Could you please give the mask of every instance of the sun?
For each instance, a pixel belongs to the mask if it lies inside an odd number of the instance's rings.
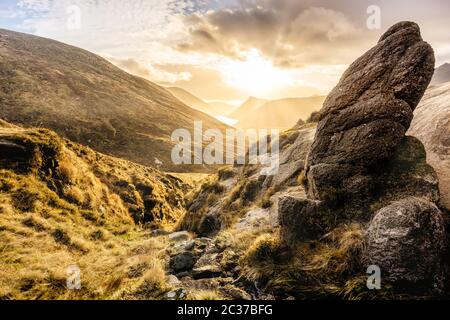
[[[268,60],[263,57],[258,50],[253,49],[245,54],[245,60],[228,60],[221,64],[220,69],[224,81],[228,84],[238,89],[247,93],[248,95],[262,97],[266,96],[280,88],[291,83],[291,75],[287,72],[277,68]]]

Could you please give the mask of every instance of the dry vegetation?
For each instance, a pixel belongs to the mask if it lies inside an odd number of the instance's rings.
[[[258,298],[273,297],[281,299],[292,296],[298,299],[311,298],[342,298],[346,299],[391,298],[395,295],[387,285],[383,291],[374,294],[366,289],[367,276],[358,261],[365,245],[362,225],[356,224],[342,225],[321,239],[302,243],[290,248],[281,243],[277,228],[271,226],[246,230],[235,229],[235,223],[249,210],[256,207],[271,208],[271,196],[281,191],[273,188],[263,189],[259,181],[245,178],[252,171],[226,167],[213,176],[166,174],[132,163],[100,154],[89,149],[62,139],[50,131],[41,129],[22,129],[1,121],[0,127],[0,227],[0,299],[166,299],[168,292],[178,288],[167,279],[169,241],[163,236],[151,236],[150,228],[157,228],[169,231],[183,228],[197,233],[210,209],[218,207],[221,229],[213,240],[217,248],[222,248],[224,253],[218,263],[228,270],[240,269],[234,281]],[[191,288],[184,298],[198,300],[215,300],[230,296],[225,285],[214,289]],[[76,264],[81,270],[82,290],[67,290],[68,267]],[[196,188],[184,200],[185,192],[192,188]],[[185,216],[184,207],[190,209]]]
[[[121,160],[101,155],[81,146],[61,140],[58,136],[47,130],[24,130],[2,122],[0,126],[0,230],[0,299],[159,299],[172,288],[166,283],[164,251],[166,245],[162,238],[151,238],[147,227],[155,226],[170,229],[183,212],[182,193],[183,184],[179,179]],[[67,269],[72,265],[78,265],[81,270],[82,290],[66,290]],[[12,149],[16,157],[13,162],[8,152]]]
[[[149,166],[155,166],[155,158],[163,162],[162,166],[163,170],[182,171],[186,169],[204,172],[212,169],[201,166],[174,166],[170,156],[173,145],[171,135],[174,130],[184,128],[193,131],[193,121],[202,121],[205,129],[212,128],[226,129],[225,125],[214,118],[188,107],[163,88],[145,79],[131,75],[116,67],[106,60],[87,51],[52,40],[0,29],[0,117],[6,121],[28,127],[45,127],[53,130],[61,136],[90,147],[97,151]]]

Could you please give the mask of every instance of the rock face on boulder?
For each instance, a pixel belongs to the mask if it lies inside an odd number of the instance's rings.
[[[424,199],[413,197],[409,197],[394,203],[378,211],[369,225],[367,232],[367,248],[364,260],[367,265],[378,265],[381,269],[383,279],[388,282],[395,282],[397,287],[402,286],[419,290],[422,285],[425,290],[442,288],[441,254],[445,245],[446,237],[443,214],[435,205]]]
[[[315,139],[308,157],[308,192],[311,199],[326,200],[335,195],[344,196],[349,189],[351,198],[355,196],[354,192],[365,188],[371,182],[370,169],[393,155],[408,129],[413,118],[413,112],[423,95],[433,75],[435,59],[431,46],[422,40],[418,25],[411,22],[402,22],[391,27],[381,38],[378,44],[354,62],[344,74],[338,85],[327,98],[322,109]]]
[[[278,207],[279,211],[279,220],[281,236],[284,241],[288,243],[294,243],[313,238],[317,236],[325,233],[329,224],[328,220],[334,220],[332,212],[325,207],[321,201],[314,201],[299,197],[286,196],[279,199]]]

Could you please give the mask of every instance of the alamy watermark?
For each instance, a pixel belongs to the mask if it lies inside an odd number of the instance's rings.
[[[194,123],[193,135],[188,129],[178,129],[173,132],[171,138],[176,144],[172,150],[171,156],[172,162],[176,165],[235,165],[233,164],[243,165],[247,164],[254,165],[262,165],[261,174],[269,176],[277,174],[279,167],[279,130],[275,129],[270,130],[266,129],[226,129],[225,133],[219,129],[209,129],[203,132],[203,123],[199,121]]]
[[[382,26],[381,12],[381,8],[377,5],[370,5],[367,9],[367,11],[366,11],[369,16],[366,21],[366,25],[369,30],[380,30]]]
[[[381,288],[381,268],[376,265],[372,265],[368,267],[367,272],[369,276],[367,280],[367,288],[370,290],[380,290]]]
[[[66,13],[68,16],[66,24],[67,29],[72,30],[80,30],[81,28],[81,9],[79,6],[75,5],[71,5],[66,8]]]
[[[78,265],[72,265],[67,268],[67,278],[66,283],[67,289],[72,290],[81,290],[81,271]]]

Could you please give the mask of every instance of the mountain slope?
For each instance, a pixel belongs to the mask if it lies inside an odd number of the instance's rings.
[[[221,114],[219,115],[223,115],[227,116],[235,110],[237,109],[237,107],[231,104],[219,101],[212,101],[208,102],[208,104],[215,109],[221,111]]]
[[[240,128],[273,128],[282,130],[286,130],[293,127],[298,121],[300,119],[305,121],[314,112],[320,110],[324,101],[325,97],[317,96],[319,97],[299,98],[292,98],[276,100],[267,102],[261,105],[257,104],[261,101],[255,101],[255,103],[249,107],[247,107],[247,112],[241,111],[236,120],[240,120],[236,126]]]
[[[130,162],[100,154],[90,149],[63,139],[47,129],[23,129],[0,121],[0,299],[146,299],[155,298],[171,289],[165,280],[164,262],[159,257],[164,244],[159,239],[151,238],[149,230],[138,225],[145,222],[147,226],[170,229],[183,213],[184,185],[176,178]],[[66,284],[69,268],[74,265],[81,271],[82,290],[67,290]]]
[[[261,99],[255,97],[251,97],[248,99],[240,106],[234,111],[230,114],[230,117],[239,121],[243,119],[253,112],[257,110],[259,107],[268,102],[269,102],[269,100]]]
[[[444,206],[450,210],[450,81],[438,86],[429,88],[421,102],[414,113],[414,119],[409,130],[408,134],[415,136],[421,140],[425,147],[427,152],[427,160],[435,169],[439,177],[439,183],[441,195],[441,200]]]
[[[450,64],[448,63],[446,63],[436,68],[431,84],[434,85],[436,85],[448,82],[450,81]]]
[[[215,117],[220,116],[226,115],[232,111],[232,110],[228,105],[219,103],[208,103],[199,98],[187,91],[181,88],[175,87],[169,87],[171,88],[166,88],[169,92],[173,94],[176,98],[192,108]]]
[[[193,129],[193,121],[203,121],[203,128],[224,128],[225,125],[211,117],[189,107],[173,97],[168,91],[144,79],[128,74],[100,57],[84,50],[47,39],[0,29],[0,117],[10,122],[30,127],[44,127],[52,129],[64,137],[91,147],[99,151],[146,165],[154,165],[157,158],[163,162],[162,169],[179,171],[184,169],[172,165],[170,158],[173,144],[170,139],[172,133],[175,129],[182,128]],[[203,169],[189,166],[188,170]]]

